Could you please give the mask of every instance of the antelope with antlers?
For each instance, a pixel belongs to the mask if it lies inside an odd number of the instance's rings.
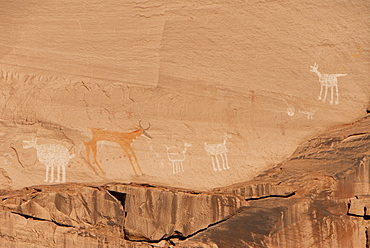
[[[334,93],[333,92],[335,87],[336,93],[336,99],[335,104],[338,104],[339,102],[338,86],[338,82],[337,77],[345,76],[348,74],[321,74],[318,70],[318,64],[315,63],[314,66],[310,66],[311,70],[309,71],[316,73],[319,78],[319,81],[321,85],[320,96],[319,94],[318,100],[323,100],[321,101],[325,102],[327,96],[328,88],[331,88],[331,97],[330,104],[333,104]],[[325,93],[323,99],[322,97],[323,89],[325,86]]]
[[[138,175],[137,170],[136,172],[135,166],[137,167],[141,175],[144,175],[141,169],[136,156],[131,146],[134,140],[138,138],[139,136],[143,135],[151,139],[153,138],[146,132],[150,127],[150,122],[148,128],[143,128],[141,125],[141,121],[139,121],[139,126],[140,128],[134,131],[129,133],[119,132],[110,131],[101,129],[94,128],[90,128],[92,135],[92,139],[88,142],[85,143],[87,154],[87,160],[91,165],[90,157],[90,153],[92,150],[94,161],[100,170],[105,173],[101,167],[97,160],[97,141],[107,141],[114,142],[119,144],[125,154],[128,158],[135,174]],[[92,167],[94,171],[96,170]]]

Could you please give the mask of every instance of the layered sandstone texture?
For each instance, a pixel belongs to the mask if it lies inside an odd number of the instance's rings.
[[[125,182],[154,183],[199,190],[206,190],[248,180],[260,172],[290,156],[302,141],[333,125],[349,122],[361,116],[369,101],[369,27],[368,23],[369,5],[368,1],[327,1],[318,3],[310,1],[212,1],[91,1],[87,2],[53,1],[41,4],[35,0],[3,2],[0,12],[2,19],[0,26],[1,133],[2,137],[0,164],[8,180],[3,187],[16,188],[57,180],[57,175],[51,180],[45,176],[47,163],[52,163],[52,158],[42,156],[43,151],[49,149],[64,150],[50,156],[64,158],[60,165],[66,167],[65,182]],[[33,140],[44,147],[25,146],[23,142]],[[152,139],[140,132],[127,134],[149,128],[146,132]],[[93,128],[104,129],[99,134]]]
[[[369,173],[369,124],[370,100],[369,29],[370,2],[343,0],[313,1],[277,1],[263,0],[239,1],[197,0],[181,1],[110,1],[60,1],[13,0],[0,3],[0,187],[2,191],[0,239],[8,246],[61,247],[147,247],[156,246],[211,247],[295,247],[340,247],[341,241],[348,247],[369,247],[367,236]]]
[[[339,126],[302,144],[289,159],[258,175],[252,180],[207,191],[186,190],[177,188],[146,184],[137,184],[109,183],[104,185],[80,184],[39,185],[17,190],[5,190],[1,192],[0,213],[0,242],[3,247],[172,247],[208,247],[212,248],[249,247],[369,247],[369,242],[370,172],[370,114],[354,122]]]

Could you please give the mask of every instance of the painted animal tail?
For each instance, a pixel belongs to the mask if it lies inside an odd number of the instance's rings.
[[[336,77],[340,77],[345,76],[348,74],[335,74]]]

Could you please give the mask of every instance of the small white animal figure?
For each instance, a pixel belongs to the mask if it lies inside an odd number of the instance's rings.
[[[214,171],[221,171],[223,167],[224,170],[230,169],[229,165],[228,167],[228,163],[227,154],[228,150],[226,146],[226,140],[230,137],[226,134],[225,134],[223,143],[217,144],[207,144],[206,141],[204,147],[205,151],[211,155],[212,163],[212,164]],[[218,161],[218,156],[220,156],[222,160],[222,168],[220,166],[219,159]],[[217,167],[216,169],[216,165],[217,163]],[[215,162],[216,160],[216,164]]]
[[[321,85],[320,95],[318,96],[318,100],[323,100],[321,101],[325,102],[327,95],[328,88],[331,88],[331,97],[330,104],[334,104],[334,94],[333,92],[335,87],[336,93],[336,97],[335,104],[339,104],[338,82],[337,77],[345,76],[348,74],[321,74],[318,70],[318,64],[315,63],[314,66],[310,66],[311,70],[309,71],[316,73],[319,78],[319,81]],[[325,93],[323,99],[322,96],[323,89],[325,86]]]
[[[185,159],[185,154],[187,150],[187,148],[191,147],[191,144],[187,143],[184,143],[184,150],[182,150],[179,148],[175,146],[173,146],[169,147],[165,145],[166,146],[168,159],[172,162],[173,168],[173,174],[176,174],[180,172],[180,168],[183,173],[184,171],[183,165],[182,163]]]
[[[45,165],[46,169],[46,176],[44,182],[48,182],[50,183],[54,182],[54,172],[54,168],[57,167],[57,179],[55,182],[59,182],[66,183],[66,167],[68,164],[70,159],[74,158],[75,156],[74,154],[70,154],[68,149],[64,146],[59,144],[47,144],[37,145],[37,138],[32,138],[32,140],[27,141],[23,141],[23,148],[26,149],[31,148],[35,148],[37,153],[37,157],[40,162]],[[49,177],[49,169],[51,169],[50,174],[50,180]],[[60,174],[62,174],[62,178],[60,182]]]
[[[306,115],[308,116],[306,117],[310,120],[311,118],[312,120],[314,115],[316,111],[317,110],[307,110],[309,111],[305,110],[299,110],[299,113]]]

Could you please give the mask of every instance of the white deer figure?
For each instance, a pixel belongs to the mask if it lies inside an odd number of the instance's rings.
[[[230,139],[230,135],[225,134],[223,143],[217,144],[207,144],[205,141],[204,150],[211,155],[212,163],[212,164],[214,171],[221,171],[223,167],[224,170],[230,169],[229,165],[228,164],[227,154],[228,150],[226,146],[226,142],[229,137]],[[218,157],[219,156],[220,156],[222,160],[222,167],[221,169]],[[216,165],[217,163],[217,167],[216,169]]]
[[[173,170],[173,174],[176,174],[180,172],[180,168],[183,173],[184,171],[183,165],[182,163],[185,159],[185,154],[187,150],[187,148],[191,147],[191,144],[187,143],[184,143],[184,150],[182,150],[179,148],[175,146],[167,147],[169,146],[165,145],[166,146],[168,159],[172,162]]]
[[[318,70],[318,64],[315,63],[314,66],[310,66],[311,70],[309,71],[316,73],[319,78],[319,81],[321,85],[320,96],[319,94],[318,100],[323,100],[321,101],[325,102],[327,95],[328,88],[331,88],[331,97],[330,104],[334,103],[333,99],[334,97],[334,87],[336,91],[336,99],[335,104],[339,104],[338,82],[337,77],[345,76],[348,74],[321,74]],[[323,99],[322,97],[323,89],[325,86],[325,93]]]
[[[37,157],[40,162],[46,167],[46,174],[44,182],[50,182],[50,183],[54,182],[54,172],[54,168],[57,167],[57,179],[55,182],[59,182],[66,183],[66,170],[65,168],[68,164],[70,159],[74,158],[75,156],[74,154],[70,154],[68,149],[64,146],[59,144],[45,144],[37,145],[37,138],[33,138],[30,140],[23,141],[23,148],[26,149],[31,148],[35,148],[37,153]],[[50,174],[50,180],[49,177],[49,169],[51,169]],[[62,179],[59,177],[62,173]]]

